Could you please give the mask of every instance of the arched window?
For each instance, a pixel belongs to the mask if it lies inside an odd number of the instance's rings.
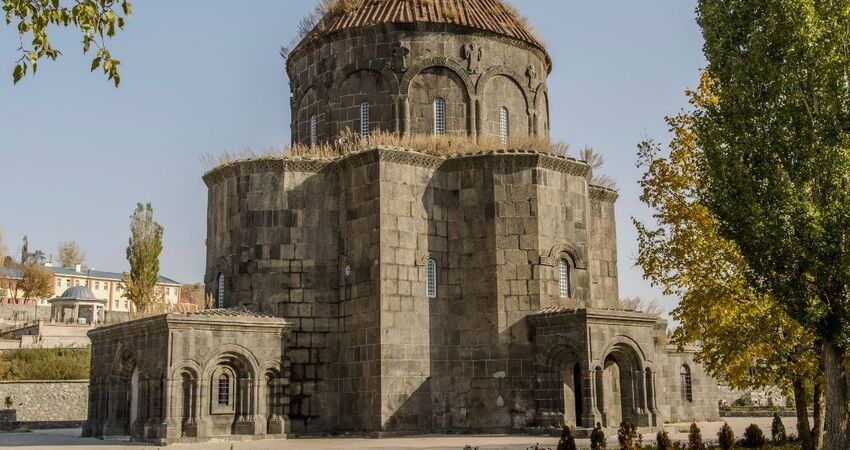
[[[693,402],[693,392],[691,372],[689,366],[685,364],[686,365],[682,365],[680,370],[681,382],[682,397],[684,401],[689,402]]]
[[[370,133],[370,106],[368,102],[363,102],[360,106],[360,138],[367,138]]]
[[[218,379],[217,399],[219,406],[229,406],[230,402],[231,381],[228,374],[221,374]]]
[[[217,308],[224,308],[225,290],[225,277],[221,272],[218,277],[217,296]]]
[[[434,101],[434,135],[444,135],[446,131],[446,101],[442,98],[436,98]]]
[[[428,259],[426,266],[427,277],[426,282],[426,294],[429,299],[433,299],[437,298],[437,262],[433,259]]]
[[[317,117],[315,114],[310,117],[309,127],[310,143],[310,147],[314,147],[318,144],[317,127]]]
[[[500,114],[499,118],[500,122],[500,131],[499,129],[501,145],[507,146],[509,139],[510,130],[509,117],[509,111],[505,106],[500,109]]]
[[[559,293],[561,298],[568,298],[571,296],[570,273],[570,267],[566,259],[560,259],[558,264],[559,282]]]

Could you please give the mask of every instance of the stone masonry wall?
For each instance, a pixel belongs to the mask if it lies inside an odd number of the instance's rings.
[[[88,379],[78,381],[32,381],[0,382],[0,402],[4,402],[7,396],[11,397],[13,404],[12,409],[17,410],[17,422],[81,422],[86,420],[87,416],[89,385]]]
[[[363,101],[370,104],[370,131],[433,133],[434,101],[438,96],[446,100],[446,133],[499,137],[499,111],[503,106],[509,110],[510,136],[548,135],[548,102],[545,76],[550,70],[542,52],[501,36],[434,24],[418,24],[414,28],[401,25],[348,30],[310,44],[308,49],[293,56],[288,63],[292,94],[292,141],[304,144],[310,144],[310,120],[315,115],[317,137],[320,142],[333,142],[345,129],[360,131],[360,106]],[[463,51],[469,44],[476,45],[470,59]]]
[[[293,330],[287,345],[291,362],[290,413],[293,432],[304,432],[313,429],[331,429],[337,426],[339,370],[336,364],[338,356],[340,254],[339,227],[340,206],[338,173],[324,163],[302,163],[286,165],[279,161],[236,166],[233,172],[209,180],[207,260],[207,291],[217,295],[219,273],[225,276],[224,307],[243,305],[254,311],[285,317],[293,322]]]

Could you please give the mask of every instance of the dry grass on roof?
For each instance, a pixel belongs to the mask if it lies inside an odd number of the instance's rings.
[[[237,162],[256,160],[276,160],[283,159],[309,161],[332,161],[343,157],[378,148],[392,148],[411,151],[445,158],[479,154],[503,150],[524,151],[566,158],[570,157],[570,145],[561,141],[554,142],[545,137],[528,136],[524,137],[512,137],[507,145],[503,145],[499,139],[494,137],[481,137],[475,139],[464,134],[450,134],[439,136],[428,134],[416,134],[404,136],[389,132],[374,132],[367,138],[361,138],[358,134],[345,130],[337,143],[326,143],[311,147],[307,145],[295,144],[281,150],[273,149],[259,154],[247,149],[237,153],[225,152],[218,156],[208,155],[202,158],[202,162],[209,171]],[[594,170],[601,166],[602,158],[586,147],[576,159],[591,165]],[[592,180],[592,184],[616,191],[617,187],[613,179],[605,175],[595,175]]]
[[[498,138],[482,137],[475,139],[464,134],[448,134],[440,136],[429,134],[415,134],[408,136],[401,136],[395,133],[380,131],[373,132],[368,138],[362,138],[357,134],[346,130],[337,142],[321,144],[313,147],[307,145],[295,144],[281,150],[271,150],[258,154],[247,149],[236,153],[225,152],[219,157],[208,156],[203,159],[204,164],[210,169],[237,161],[255,159],[270,159],[285,158],[295,160],[329,161],[379,147],[404,149],[434,156],[447,157],[468,155],[504,149],[519,150],[564,157],[568,157],[569,145],[562,142],[554,142],[544,137],[532,137],[512,138],[507,146],[503,145]]]

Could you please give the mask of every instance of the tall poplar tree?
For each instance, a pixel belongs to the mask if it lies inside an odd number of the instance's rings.
[[[125,295],[134,305],[137,311],[143,313],[147,311],[156,299],[156,287],[159,276],[159,258],[162,248],[163,227],[154,220],[153,208],[150,203],[143,205],[139,203],[131,218],[131,236],[126,250],[126,254],[130,267],[129,273],[124,273]]]
[[[822,396],[821,353],[814,337],[782,310],[771,296],[761,293],[749,282],[751,270],[735,243],[719,235],[718,221],[702,200],[706,183],[704,154],[697,144],[693,115],[687,111],[666,119],[672,138],[668,153],[652,140],[639,145],[639,167],[646,171],[640,181],[642,201],[653,210],[654,223],[634,221],[638,231],[639,253],[637,263],[643,268],[644,274],[654,285],[663,287],[665,295],[678,297],[680,301],[672,316],[680,323],[673,335],[673,343],[682,346],[700,342],[697,359],[711,375],[726,382],[735,389],[754,389],[776,386],[793,393],[802,450],[819,450],[822,434]],[[697,108],[716,99],[707,89],[711,79],[704,73],[700,89],[689,93],[692,104]],[[810,407],[809,396],[814,399],[814,423],[809,422]]]
[[[758,291],[772,296],[789,316],[822,342],[827,403],[826,436],[828,450],[845,450],[850,448],[846,355],[850,341],[850,109],[850,3],[842,0],[699,0],[697,13],[705,41],[704,48],[717,102],[698,111],[695,128],[707,162],[706,203],[718,219],[722,235],[736,243],[751,270],[750,282]]]

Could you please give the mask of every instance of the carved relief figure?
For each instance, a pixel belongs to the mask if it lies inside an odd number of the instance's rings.
[[[533,88],[535,83],[537,79],[537,72],[534,66],[531,65],[527,67],[526,74],[527,78],[528,76],[529,82],[529,88]]]
[[[406,71],[408,67],[408,63],[407,58],[410,54],[410,48],[404,43],[402,42],[392,48],[393,65],[394,69],[401,72]]]
[[[463,60],[467,61],[467,69],[470,74],[476,74],[479,69],[480,62],[483,56],[483,49],[479,46],[473,43],[468,43],[463,45],[462,50],[462,56]]]

